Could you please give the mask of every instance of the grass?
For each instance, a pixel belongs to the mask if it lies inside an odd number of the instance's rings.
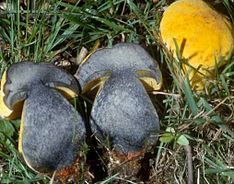
[[[153,149],[149,161],[150,170],[148,183],[187,183],[187,168],[188,160],[186,151],[189,146],[192,150],[192,164],[194,181],[198,183],[234,183],[234,79],[234,57],[230,58],[225,67],[220,68],[214,80],[208,80],[209,85],[204,92],[198,93],[193,92],[187,80],[182,84],[183,78],[181,71],[181,64],[183,60],[176,62],[166,50],[158,37],[160,20],[164,9],[170,2],[165,0],[154,2],[150,1],[116,0],[84,1],[52,0],[48,1],[38,0],[27,0],[23,1],[7,0],[6,3],[1,2],[0,19],[0,69],[1,73],[11,64],[24,60],[28,60],[37,62],[48,61],[64,67],[73,73],[76,67],[76,60],[83,46],[90,51],[98,41],[101,47],[110,47],[120,41],[138,43],[146,47],[150,54],[159,62],[163,75],[164,83],[162,91],[156,92],[151,96],[157,108],[161,121],[161,131],[158,145]],[[12,121],[0,120],[0,183],[49,183],[50,178],[33,172],[22,162],[17,151],[17,145],[19,125],[19,121]],[[232,0],[212,2],[215,7],[234,20],[234,5]],[[135,179],[124,178],[119,171],[101,179],[100,183],[137,183]],[[80,183],[89,182],[85,175],[80,179]]]

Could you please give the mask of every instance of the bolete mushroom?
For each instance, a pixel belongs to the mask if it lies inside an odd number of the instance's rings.
[[[90,118],[91,129],[98,139],[102,141],[109,139],[113,145],[114,150],[120,153],[134,153],[142,151],[146,142],[155,142],[157,132],[159,129],[159,119],[156,111],[146,90],[156,90],[160,88],[161,84],[161,73],[156,62],[143,48],[136,44],[121,43],[116,45],[110,49],[102,49],[97,51],[88,58],[89,59],[80,66],[75,76],[80,83],[83,93],[92,91],[96,88],[99,88],[92,106]]]
[[[161,36],[168,49],[172,51],[175,57],[177,57],[176,52],[177,54],[175,41],[179,48],[180,55],[184,58],[188,60],[188,65],[184,65],[185,70],[188,74],[193,88],[199,90],[203,89],[204,85],[204,75],[211,79],[215,72],[215,66],[223,65],[223,61],[229,57],[233,53],[234,47],[234,42],[232,26],[226,17],[217,12],[210,6],[202,0],[178,0],[170,5],[164,12],[160,25]]]
[[[81,116],[78,112],[62,94],[65,94],[65,96],[70,97],[78,93],[79,90],[78,85],[74,77],[63,70],[53,65],[44,63],[36,64],[29,62],[23,62],[11,65],[5,73],[3,79],[2,87],[1,91],[4,95],[2,102],[4,107],[5,105],[11,114],[14,114],[14,106],[20,102],[23,104],[19,137],[19,146],[18,148],[28,166],[32,169],[39,172],[50,172],[70,165],[77,158],[79,149],[85,138],[85,125]]]

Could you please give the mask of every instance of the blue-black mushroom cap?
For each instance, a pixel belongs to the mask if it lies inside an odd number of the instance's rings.
[[[7,107],[11,109],[13,108],[14,104],[25,99],[32,88],[38,83],[42,83],[47,86],[54,88],[60,88],[60,87],[78,94],[79,92],[79,87],[77,82],[75,78],[64,70],[51,64],[47,63],[41,63],[37,64],[30,62],[21,62],[12,65],[6,72],[6,81],[3,87],[4,97],[4,101]]]

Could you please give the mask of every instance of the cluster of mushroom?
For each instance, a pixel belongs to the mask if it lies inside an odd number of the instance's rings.
[[[61,169],[70,165],[74,162],[79,154],[81,146],[85,141],[86,133],[86,126],[89,122],[85,122],[81,115],[71,104],[68,100],[76,95],[79,95],[79,87],[76,81],[75,77],[78,79],[83,93],[89,92],[98,89],[92,108],[90,117],[90,126],[94,135],[103,142],[107,137],[111,140],[115,151],[125,154],[139,152],[143,149],[146,141],[150,142],[158,140],[156,135],[159,128],[159,121],[157,113],[146,91],[156,89],[160,86],[161,74],[156,61],[152,59],[146,51],[138,45],[132,44],[119,44],[111,49],[102,49],[97,51],[85,62],[80,66],[74,78],[63,70],[53,65],[44,63],[36,64],[29,62],[23,62],[11,65],[3,75],[1,85],[1,106],[0,113],[2,117],[13,119],[21,116],[21,122],[19,140],[19,150],[28,166],[34,170],[43,173]]]
[[[37,172],[51,172],[71,165],[76,159],[86,139],[87,133],[86,126],[91,127],[92,134],[96,136],[99,140],[104,142],[108,137],[111,142],[113,149],[117,152],[125,154],[143,152],[146,143],[156,143],[159,127],[159,119],[155,108],[148,94],[149,91],[160,89],[162,78],[157,62],[139,45],[123,43],[115,45],[112,49],[99,49],[80,65],[74,76],[51,64],[42,63],[36,64],[29,62],[23,62],[11,65],[4,73],[1,81],[0,102],[0,115],[5,118],[14,119],[21,117],[21,121],[19,137],[19,150],[28,166]],[[202,0],[179,0],[170,5],[164,13],[160,26],[162,39],[176,57],[176,41],[179,47],[182,57],[188,59],[189,65],[184,66],[185,70],[190,71],[189,76],[192,86],[202,89],[202,75],[211,75],[217,61],[227,57],[233,52],[234,46],[233,32],[231,24],[226,18],[215,11]],[[82,116],[68,100],[80,94],[92,94],[94,99],[88,123]]]

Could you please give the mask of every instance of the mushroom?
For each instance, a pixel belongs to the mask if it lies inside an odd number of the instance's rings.
[[[170,5],[164,12],[160,25],[160,29],[162,40],[166,44],[167,48],[173,52],[174,57],[176,57],[176,42],[179,48],[180,55],[184,58],[188,60],[188,65],[184,65],[184,70],[188,73],[191,85],[195,89],[200,90],[204,88],[204,75],[211,79],[215,72],[215,65],[219,66],[224,64],[224,60],[228,59],[233,52],[234,48],[234,41],[231,24],[225,16],[217,12],[210,6],[202,0],[178,0]]]
[[[114,150],[122,154],[128,154],[141,152],[146,142],[150,143],[154,143],[157,138],[155,135],[159,129],[159,119],[156,111],[146,91],[157,90],[161,87],[161,73],[155,60],[141,47],[135,44],[122,43],[116,45],[110,49],[102,49],[97,51],[93,54],[80,66],[75,75],[79,82],[84,93],[91,93],[98,89],[95,99],[92,106],[90,118],[91,129],[98,139],[103,141],[109,138],[113,145]]]
[[[79,149],[85,138],[85,125],[81,116],[78,112],[62,94],[69,98],[77,94],[79,90],[78,85],[74,77],[63,70],[53,65],[44,63],[36,64],[29,62],[21,62],[10,66],[3,76],[2,86],[1,91],[4,95],[2,99],[3,105],[13,117],[14,115],[15,106],[21,102],[23,106],[19,137],[19,143],[18,148],[28,166],[35,171],[45,173],[61,169],[70,165],[74,162],[78,155]],[[4,115],[9,115],[9,113]]]

